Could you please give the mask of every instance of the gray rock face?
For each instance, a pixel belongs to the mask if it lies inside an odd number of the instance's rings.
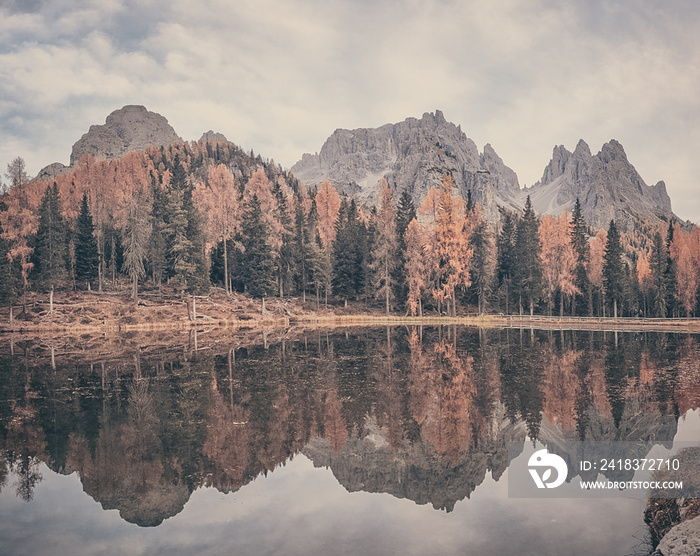
[[[662,181],[653,186],[648,186],[628,160],[622,145],[614,140],[606,143],[598,154],[592,155],[587,144],[582,139],[572,153],[562,146],[555,146],[551,160],[545,169],[541,181],[521,192],[521,200],[530,195],[534,209],[539,213],[557,215],[573,209],[576,198],[580,199],[584,217],[589,225],[598,228],[606,228],[613,218],[624,230],[640,223],[674,217],[669,196]]]
[[[509,442],[525,442],[527,432],[524,423],[512,424],[505,416],[505,408],[500,406],[492,422],[489,436],[480,440],[479,447],[461,453],[458,461],[452,461],[437,454],[430,444],[420,439],[392,451],[385,437],[386,430],[371,424],[366,427],[369,432],[360,436],[352,434],[339,452],[332,452],[328,440],[314,437],[301,452],[312,461],[315,467],[329,467],[338,481],[349,492],[388,493],[397,498],[408,499],[420,505],[429,503],[436,509],[452,511],[457,502],[469,497],[491,472],[495,480],[499,480],[510,463]]]
[[[657,553],[663,556],[695,556],[700,554],[700,516],[682,523],[676,526],[665,535],[657,548]]]
[[[70,172],[72,169],[59,162],[55,162],[41,169],[34,179],[38,181],[45,181],[54,179],[56,176]]]
[[[228,141],[226,137],[223,134],[209,130],[201,135],[200,141],[212,143],[227,143]]]
[[[105,125],[93,125],[73,146],[70,160],[71,166],[75,165],[83,154],[88,153],[97,159],[118,158],[130,151],[141,151],[152,146],[164,146],[183,141],[168,123],[166,118],[156,113],[148,111],[144,106],[128,105],[111,113],[107,118]]]
[[[362,202],[371,205],[377,202],[379,180],[384,176],[397,195],[406,189],[418,204],[432,186],[439,186],[446,172],[450,172],[454,179],[457,191],[465,197],[469,189],[475,201],[480,203],[489,219],[497,219],[499,206],[520,208],[518,178],[512,170],[506,166],[489,144],[481,155],[474,142],[465,135],[459,127],[445,120],[443,113],[438,110],[434,113],[425,113],[421,119],[411,118],[397,124],[387,124],[376,129],[336,130],[325,143],[317,155],[305,154],[291,169],[292,173],[306,185],[315,186],[328,178],[341,193],[356,196]]]

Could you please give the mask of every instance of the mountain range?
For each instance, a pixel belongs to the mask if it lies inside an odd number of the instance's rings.
[[[441,111],[423,114],[422,119],[409,118],[397,124],[388,124],[375,129],[337,130],[329,137],[316,155],[304,154],[290,171],[306,185],[316,185],[328,179],[341,191],[371,202],[377,198],[377,180],[384,176],[397,192],[407,190],[416,202],[420,202],[431,186],[438,186],[446,171],[451,173],[458,191],[464,197],[470,191],[473,199],[481,205],[488,220],[495,221],[502,209],[522,210],[529,195],[535,211],[541,214],[558,215],[567,210],[571,211],[578,197],[586,221],[595,228],[605,228],[612,218],[625,229],[644,223],[656,223],[674,218],[664,181],[649,187],[629,161],[621,144],[613,139],[604,145],[599,153],[593,156],[586,142],[581,139],[572,154],[562,145],[554,147],[552,158],[545,168],[541,179],[530,188],[520,188],[516,173],[504,163],[490,144],[486,144],[480,154],[476,145],[459,127],[445,120]]]
[[[290,170],[305,185],[313,187],[328,179],[340,193],[355,197],[362,204],[372,206],[378,201],[379,181],[384,177],[397,195],[406,190],[418,204],[433,186],[439,186],[446,172],[452,175],[458,193],[480,204],[487,220],[496,221],[503,210],[523,210],[528,194],[537,213],[555,215],[572,210],[576,199],[580,200],[585,219],[593,228],[605,228],[613,218],[624,229],[676,219],[663,180],[652,186],[647,185],[629,161],[621,144],[615,140],[608,141],[595,156],[582,139],[572,153],[561,145],[556,146],[540,180],[530,188],[521,188],[516,174],[500,157],[489,143],[481,151],[459,126],[447,121],[441,111],[379,127],[334,131],[316,154],[305,154]],[[141,106],[126,106],[111,113],[103,125],[93,125],[73,146],[70,159],[71,167],[56,162],[44,168],[36,178],[43,179],[68,171],[87,153],[98,159],[117,158],[131,151],[139,151],[151,146],[165,146],[183,141],[164,117]],[[228,142],[223,135],[208,130],[201,139],[211,142]]]

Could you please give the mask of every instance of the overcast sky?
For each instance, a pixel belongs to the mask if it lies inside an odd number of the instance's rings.
[[[612,137],[621,142],[629,158],[648,185],[664,179],[676,214],[700,224],[700,3],[695,0],[479,0],[352,0],[169,0],[0,0],[0,169],[15,156],[24,156],[30,175],[53,161],[68,163],[72,144],[93,124],[103,124],[108,113],[127,104],[140,104],[165,116],[183,139],[196,140],[208,129],[222,132],[232,141],[290,168],[305,152],[317,152],[335,128],[375,127],[439,109],[481,147],[489,142],[525,185],[538,181],[557,143],[573,150],[582,137],[594,153]]]

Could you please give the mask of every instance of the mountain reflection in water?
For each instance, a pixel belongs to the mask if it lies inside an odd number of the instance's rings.
[[[403,328],[316,332],[268,346],[215,346],[199,351],[136,349],[113,358],[41,357],[42,346],[26,343],[0,359],[0,486],[28,502],[41,479],[40,462],[59,474],[77,473],[85,491],[105,509],[117,509],[123,520],[150,528],[181,512],[194,490],[207,485],[229,494],[302,452],[317,467],[328,467],[347,491],[384,492],[450,512],[458,501],[469,498],[490,473],[497,482],[509,466],[508,442],[538,440],[543,443],[573,440],[673,441],[679,416],[700,406],[699,337],[681,334],[505,330]]]

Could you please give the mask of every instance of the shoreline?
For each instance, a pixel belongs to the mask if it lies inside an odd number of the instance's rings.
[[[384,316],[358,313],[349,315],[305,314],[284,316],[276,315],[260,315],[248,318],[215,318],[205,315],[194,320],[178,319],[155,322],[117,322],[105,320],[97,324],[28,323],[16,320],[11,327],[8,323],[0,325],[0,336],[56,334],[69,335],[98,335],[145,332],[185,331],[204,327],[209,328],[239,330],[286,329],[296,327],[325,328],[399,326],[470,326],[482,328],[511,328],[518,329],[644,332],[700,333],[700,319],[644,319],[628,317],[562,317],[506,315],[481,315],[452,317],[440,316],[406,317],[394,315]]]

